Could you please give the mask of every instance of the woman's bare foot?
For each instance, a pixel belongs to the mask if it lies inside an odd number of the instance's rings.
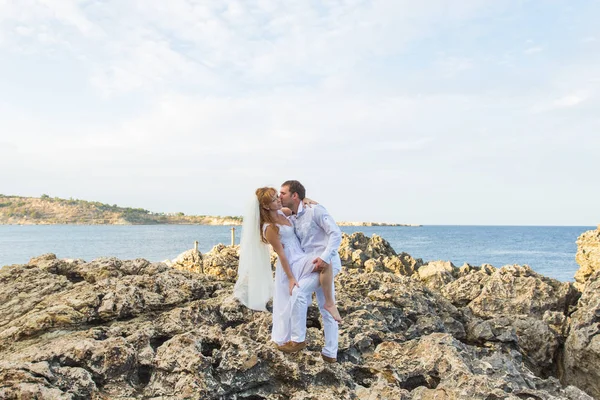
[[[342,319],[337,308],[335,304],[329,305],[328,306],[327,304],[322,307],[326,310],[333,316],[334,320],[338,322],[338,323],[342,323]]]

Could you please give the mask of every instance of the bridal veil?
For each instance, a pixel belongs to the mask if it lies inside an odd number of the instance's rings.
[[[238,270],[238,278],[234,288],[234,295],[242,304],[251,309],[261,311],[267,311],[265,306],[273,294],[274,283],[271,267],[269,246],[261,240],[259,202],[257,196],[253,195],[247,206],[243,221],[240,245],[240,254]]]

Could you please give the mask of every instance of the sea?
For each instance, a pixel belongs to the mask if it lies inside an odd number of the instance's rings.
[[[510,264],[528,265],[538,273],[562,281],[572,281],[575,273],[579,267],[575,260],[577,248],[576,241],[579,235],[586,231],[595,229],[595,226],[430,226],[406,226],[340,227],[346,233],[362,232],[369,237],[376,234],[387,240],[397,253],[405,252],[426,262],[436,260],[450,261],[458,267],[464,264],[479,265],[486,263],[499,267]],[[207,252],[218,243],[231,244],[231,226],[181,225],[150,225],[132,226],[108,225],[0,225],[0,266],[28,263],[29,259],[47,253],[54,253],[60,258],[91,260],[101,257],[116,257],[124,260],[142,258],[152,261],[162,261],[175,258],[181,253],[194,247],[195,240],[201,253]],[[234,231],[235,243],[239,244],[241,227],[237,226]]]

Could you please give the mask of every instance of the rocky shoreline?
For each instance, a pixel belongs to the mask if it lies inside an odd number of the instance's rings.
[[[186,215],[180,212],[172,213],[156,213],[140,208],[122,207],[98,202],[75,199],[52,198],[46,194],[39,198],[16,196],[8,196],[0,194],[0,225],[163,225],[167,224],[178,225],[240,225],[243,218],[236,216],[226,216]]]
[[[319,355],[322,339],[318,309],[314,305],[309,308],[309,347],[295,356],[281,353],[269,343],[270,313],[249,311],[231,297],[240,247],[218,245],[205,255],[193,249],[166,263],[102,258],[89,262],[81,260],[61,260],[50,254],[32,259],[28,264],[8,266],[0,270],[0,398],[76,399],[402,399],[600,399],[600,228],[580,235],[576,260],[580,265],[574,284],[543,277],[524,264],[496,268],[490,265],[458,267],[443,261],[425,262],[406,253],[396,253],[385,239],[375,235],[369,238],[360,233],[345,235],[340,250],[344,270],[336,278],[338,305],[345,321],[340,330],[339,364],[324,364]]]
[[[243,218],[239,216],[186,215],[180,212],[176,213],[156,213],[140,208],[121,207],[92,201],[55,198],[44,195],[40,198],[16,196],[8,196],[0,194],[0,225],[168,225],[203,225],[238,226],[242,224]],[[338,222],[339,226],[398,226],[417,227],[422,225],[372,222]]]

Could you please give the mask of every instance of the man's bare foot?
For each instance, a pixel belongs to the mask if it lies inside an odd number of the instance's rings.
[[[333,316],[334,320],[338,322],[338,323],[342,323],[342,319],[337,308],[335,304],[331,305],[325,305],[322,307],[326,310]]]

